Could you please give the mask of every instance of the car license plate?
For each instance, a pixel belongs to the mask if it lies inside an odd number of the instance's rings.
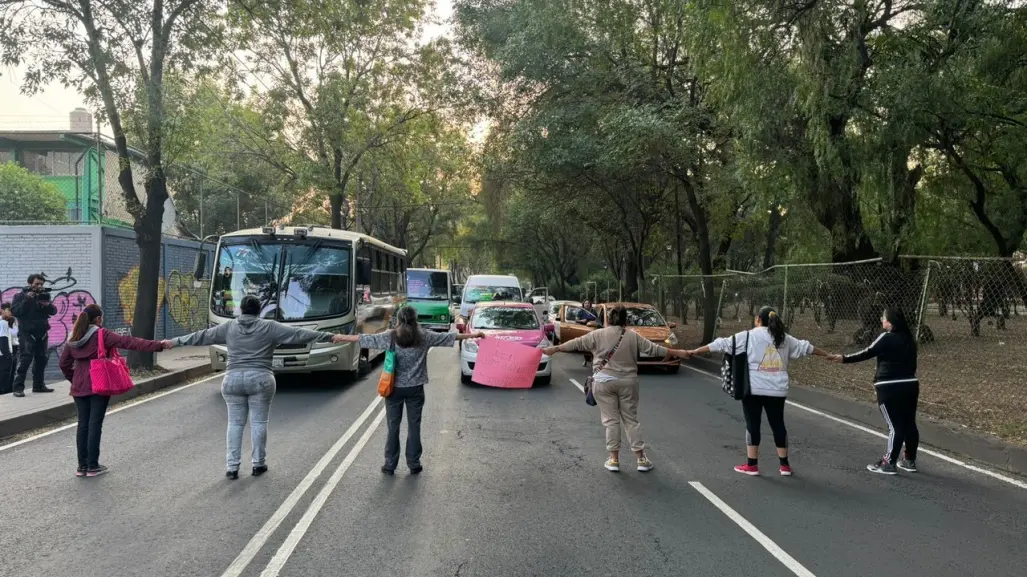
[[[275,368],[280,368],[284,367],[284,358],[274,357],[273,356],[272,363],[272,367]]]

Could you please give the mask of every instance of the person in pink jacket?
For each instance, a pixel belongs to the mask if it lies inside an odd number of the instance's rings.
[[[121,335],[103,328],[103,311],[99,305],[91,304],[76,318],[74,325],[60,356],[59,366],[62,373],[71,383],[70,395],[74,397],[78,415],[77,442],[78,464],[76,477],[94,477],[108,472],[108,467],[99,464],[100,444],[104,417],[110,400],[109,396],[94,394],[90,375],[90,361],[98,358],[99,338],[103,338],[105,350],[120,349],[155,352],[165,349],[162,342]]]

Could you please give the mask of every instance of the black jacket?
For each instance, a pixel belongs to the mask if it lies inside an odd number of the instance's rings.
[[[901,335],[888,332],[884,332],[866,349],[843,357],[843,363],[852,363],[859,362],[877,357],[877,367],[875,377],[875,386],[914,382],[917,381],[916,373],[917,369],[917,349],[912,340]]]
[[[11,309],[19,324],[19,330],[24,333],[40,334],[49,331],[49,318],[57,314],[57,310],[52,301],[40,299],[41,295],[30,296],[31,291],[24,290],[14,297]]]

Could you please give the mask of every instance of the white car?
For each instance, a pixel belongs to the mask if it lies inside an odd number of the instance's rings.
[[[459,332],[483,332],[487,337],[506,340],[541,349],[552,346],[546,334],[552,327],[543,323],[532,304],[517,302],[489,302],[479,304],[473,309],[466,325],[457,327]],[[479,346],[475,340],[465,340],[461,342],[460,353],[461,379],[466,385],[471,382]],[[550,357],[543,353],[535,377],[535,386],[544,386],[550,384],[552,377],[552,365]]]

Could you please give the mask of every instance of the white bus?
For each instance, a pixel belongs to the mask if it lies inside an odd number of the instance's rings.
[[[241,230],[220,237],[212,270],[209,318],[212,327],[239,315],[238,302],[247,294],[256,295],[262,302],[261,317],[313,330],[347,334],[372,334],[387,330],[393,322],[393,312],[405,302],[406,251],[362,234],[317,226],[297,227],[288,226]],[[312,345],[283,345],[274,352],[273,367],[276,373],[340,372],[351,378],[367,372],[371,361],[384,351],[361,350],[356,344],[316,343]],[[209,353],[214,370],[224,370],[228,351],[222,346],[212,346]]]

